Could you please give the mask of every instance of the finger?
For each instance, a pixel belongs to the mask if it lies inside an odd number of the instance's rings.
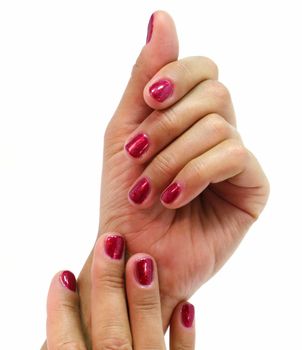
[[[47,306],[47,350],[58,350],[70,348],[82,350],[86,350],[83,334],[81,329],[81,325],[79,309],[79,298],[76,289],[76,280],[74,275],[68,271],[63,271],[63,272],[56,274],[51,283],[48,295]]]
[[[136,349],[165,349],[164,336],[162,326],[160,299],[157,270],[155,262],[150,256],[143,254],[136,254],[129,259],[126,268],[126,281],[127,297],[131,324],[131,328],[133,340],[133,347]]]
[[[125,243],[124,238],[120,235],[115,233],[111,233],[100,236],[95,246],[93,261],[91,271],[91,305],[92,337],[93,349],[131,348],[131,335],[129,325],[124,287],[124,257]]]
[[[218,77],[218,70],[216,65],[211,59],[204,57],[197,56],[193,57],[188,57],[168,64],[161,69],[155,75],[147,84],[144,89],[144,98],[146,103],[152,108],[157,110],[166,108],[172,105],[180,99],[199,83],[207,79],[216,80]]]
[[[137,182],[129,192],[129,198],[132,203],[137,204],[144,208],[148,207],[158,200],[160,194],[186,164],[228,138],[240,138],[235,128],[228,123],[223,117],[217,114],[211,114],[202,118],[155,157],[148,165],[145,169],[138,182],[142,179],[148,179],[150,190],[144,201],[142,201],[137,192],[133,191],[137,187]]]
[[[129,136],[124,147],[127,155],[134,161],[138,163],[143,163],[147,162],[199,120],[212,113],[216,113],[222,115],[230,125],[235,126],[235,115],[230,94],[225,86],[219,82],[211,80],[207,80],[199,84],[190,92],[173,106],[162,111],[155,111],[148,116]]]
[[[123,96],[116,112],[110,123],[113,127],[109,129],[114,133],[115,125],[121,128],[121,124],[128,128],[131,125],[140,123],[151,111],[150,107],[146,105],[143,96],[144,87],[154,74],[162,67],[168,63],[177,60],[178,56],[178,40],[175,25],[170,15],[163,11],[157,11],[151,16],[148,28],[149,40],[143,48],[133,67],[131,76]]]
[[[236,139],[227,139],[200,156],[192,160],[180,171],[172,182],[163,192],[161,196],[162,204],[170,208],[177,208],[186,204],[192,200],[198,195],[210,184],[216,184],[228,180],[228,184],[233,184],[242,188],[246,187],[255,188],[262,185],[263,181],[263,173],[255,157],[245,148],[240,140]],[[247,193],[246,205],[250,199]],[[249,215],[255,215],[251,211]]]
[[[195,347],[195,323],[194,321],[195,317],[195,313],[194,306],[187,302],[183,302],[178,305],[175,309],[172,316],[170,326],[170,350],[176,350],[180,349],[193,350]]]

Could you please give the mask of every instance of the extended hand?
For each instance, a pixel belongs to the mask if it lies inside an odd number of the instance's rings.
[[[126,237],[130,254],[144,252],[152,255],[158,263],[164,328],[168,323],[173,309],[178,302],[191,296],[195,290],[220,268],[233,252],[249,227],[255,221],[265,205],[269,190],[268,182],[255,157],[244,147],[235,125],[235,116],[230,96],[226,88],[217,81],[217,66],[210,60],[203,57],[190,57],[178,61],[178,43],[173,20],[165,12],[156,12],[153,18],[153,30],[151,39],[144,47],[133,69],[131,78],[120,103],[105,132],[99,233],[119,230]],[[79,278],[79,287],[82,303],[83,318],[89,332],[90,312],[90,257]]]

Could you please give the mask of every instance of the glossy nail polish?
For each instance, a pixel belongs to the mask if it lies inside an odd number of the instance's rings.
[[[148,26],[147,33],[146,44],[150,42],[152,37],[153,32],[154,20],[154,14],[152,14],[149,21]]]
[[[73,273],[69,271],[63,271],[60,276],[60,280],[64,287],[65,287],[74,292],[76,291],[76,279]]]
[[[161,199],[164,203],[169,204],[171,203],[177,198],[181,191],[181,185],[175,182],[168,186],[163,192],[161,196]]]
[[[146,286],[151,284],[153,280],[153,270],[154,268],[152,259],[148,258],[142,258],[136,262],[136,272],[135,270],[137,280],[141,285]]]
[[[181,317],[182,323],[186,328],[190,328],[192,325],[194,320],[195,310],[193,305],[189,303],[184,303],[181,310]]]
[[[146,198],[148,195],[150,191],[150,185],[149,181],[145,178],[143,178],[139,180],[130,191],[129,194],[130,199],[135,203],[137,204],[141,204]]]
[[[121,236],[114,235],[110,235],[105,239],[105,243],[104,245],[106,254],[112,258],[113,259],[118,260],[122,258],[123,257],[124,247],[124,238]]]
[[[147,135],[143,134],[138,134],[125,145],[125,148],[130,155],[135,158],[137,158],[141,156],[144,152],[146,152],[149,146],[149,141]]]
[[[169,97],[173,94],[174,87],[173,84],[170,80],[166,79],[162,79],[153,84],[149,89],[149,92],[152,97],[157,101],[159,102],[163,102]]]

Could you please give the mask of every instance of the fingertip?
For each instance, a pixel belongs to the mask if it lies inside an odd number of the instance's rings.
[[[102,234],[97,240],[94,247],[92,263],[91,268],[91,282],[93,286],[99,281],[101,275],[106,271],[114,273],[119,273],[124,263],[125,249],[126,244],[123,235],[117,232],[108,232]]]
[[[173,349],[175,348],[194,349],[195,341],[195,309],[193,305],[187,301],[183,301],[177,305],[173,312],[170,325],[170,340],[171,348]]]
[[[50,285],[47,301],[47,321],[46,325],[47,335],[47,347],[50,349],[58,349],[62,344],[66,343],[74,344],[74,348],[85,349],[83,336],[81,328],[79,302],[79,296],[77,292],[77,284],[75,275],[70,270],[64,270],[57,273],[53,278]]]
[[[157,283],[157,266],[155,261],[153,257],[147,254],[137,253],[130,257],[126,265],[126,276],[127,280],[132,287],[150,287]]]
[[[177,58],[179,50],[179,43],[174,20],[168,12],[161,10],[157,10],[151,14],[149,19],[147,28],[146,47],[154,49],[158,44],[165,45],[158,48],[164,48],[166,52],[162,53],[165,57],[167,54],[167,50],[171,51],[172,55],[170,56]]]

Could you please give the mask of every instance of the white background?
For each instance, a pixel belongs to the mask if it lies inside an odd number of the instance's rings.
[[[302,266],[301,191],[302,171],[301,100],[301,39],[302,27],[300,1],[239,0],[169,1],[84,1],[0,0],[0,273],[0,347],[4,349],[38,349],[45,336],[45,303],[49,282],[53,274],[60,269],[70,269],[78,274],[97,234],[103,132],[121,96],[136,57],[145,41],[147,21],[154,10],[162,9],[171,13],[177,25],[180,42],[180,57],[195,55],[208,55],[220,66],[220,80],[230,88],[237,112],[239,129],[247,146],[257,155],[271,182],[271,196],[263,215],[252,228],[235,254],[220,272],[191,299],[196,307],[198,332],[196,349],[302,349],[301,270]]]

